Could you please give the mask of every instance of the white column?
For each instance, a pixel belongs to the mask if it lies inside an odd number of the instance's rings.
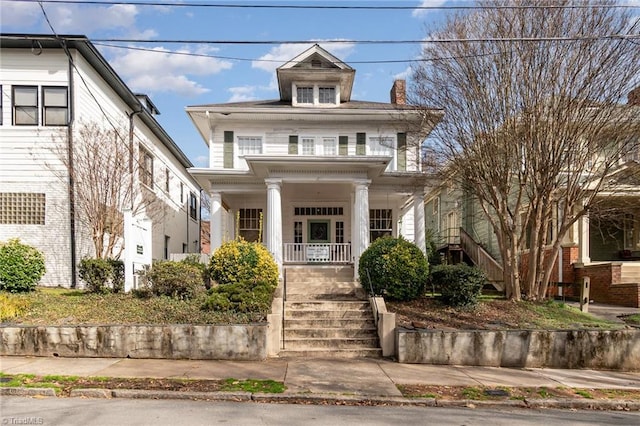
[[[589,240],[590,228],[588,213],[587,213],[578,220],[578,234],[579,254],[577,262],[579,263],[586,264],[590,263],[590,244]]]
[[[282,179],[264,179],[267,186],[267,208],[265,234],[265,240],[267,249],[271,252],[281,272],[283,260],[282,227],[281,185]]]
[[[210,195],[211,199],[210,229],[210,250],[211,254],[222,245],[223,231],[223,212],[221,192],[216,191],[212,191]]]
[[[368,187],[371,180],[355,181],[355,202],[353,207],[354,211],[354,234],[353,232],[354,240],[352,243],[352,248],[354,259],[354,272],[356,279],[359,275],[358,268],[359,259],[362,253],[366,250],[369,245],[369,210]]]
[[[425,234],[425,222],[424,199],[424,188],[417,190],[413,193],[414,223],[414,239],[415,243],[422,251],[426,256],[427,252]]]

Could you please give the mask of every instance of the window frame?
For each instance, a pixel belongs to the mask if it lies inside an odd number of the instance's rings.
[[[198,219],[197,208],[198,203],[197,202],[197,198],[195,192],[190,192],[189,195],[189,215],[191,219],[196,220]]]
[[[300,155],[307,156],[312,156],[316,155],[316,138],[312,136],[301,136],[300,139],[300,148],[301,146],[300,152],[301,150]],[[312,152],[308,152],[309,146],[308,144],[305,144],[305,142],[311,142],[311,148]]]
[[[393,236],[393,209],[369,209],[369,223],[370,243],[384,236]],[[383,227],[380,225],[386,224],[387,221],[389,227]]]
[[[301,86],[296,85],[296,104],[305,105],[315,105],[315,88],[312,84],[311,86],[307,85],[299,85]],[[310,94],[310,101],[307,100]],[[302,92],[302,97],[301,95]]]
[[[263,208],[242,208],[238,210],[238,224],[237,235],[251,242],[255,241],[262,242],[263,236],[260,235],[260,224],[262,216]],[[254,233],[258,232],[256,236],[261,241],[254,240],[250,240],[243,235],[243,231]],[[246,214],[249,213],[249,216]]]
[[[255,155],[262,155],[264,146],[262,136],[252,136],[244,135],[242,136],[237,136],[236,138],[238,149],[238,156]],[[259,152],[254,152],[257,145]],[[258,145],[254,144],[258,141]]]
[[[154,175],[154,158],[150,151],[145,147],[141,145],[139,149],[139,180],[141,184],[146,186],[153,191]]]
[[[335,107],[339,105],[340,101],[339,97],[340,87],[338,83],[317,83],[311,84],[303,82],[292,84],[292,106],[300,106],[331,107]],[[326,96],[325,91],[332,91],[332,96],[328,97]],[[308,96],[311,95],[311,100]]]
[[[12,88],[12,113],[13,125],[18,126],[38,126],[40,118],[39,115],[39,104],[38,85],[13,85]],[[35,105],[18,105],[16,101],[16,92],[21,89],[30,89],[34,90],[35,96]],[[28,108],[33,109],[35,117],[35,122],[18,122],[18,110],[28,115],[28,112],[23,108]]]
[[[69,91],[67,86],[42,86],[41,89],[42,111],[42,125],[50,127],[55,126],[61,127],[68,126],[69,122]],[[59,106],[58,105],[52,106],[47,106],[47,95],[46,97],[47,90],[64,90],[65,106]],[[50,111],[64,111],[64,124],[57,123],[53,123],[49,124],[47,118],[47,112]]]
[[[337,103],[336,99],[336,95],[337,91],[335,86],[321,85],[323,86],[318,86],[318,103],[322,105],[334,105]],[[326,94],[323,94],[324,91],[330,91],[332,96],[330,96],[330,101]]]

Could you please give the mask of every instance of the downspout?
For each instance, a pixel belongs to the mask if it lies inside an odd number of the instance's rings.
[[[129,149],[130,153],[129,158],[130,187],[130,208],[133,214],[134,202],[134,194],[133,190],[134,184],[134,169],[133,165],[134,147],[134,120],[135,116],[142,113],[143,109],[138,110],[140,111],[134,111],[128,114],[129,122]]]
[[[198,220],[198,224],[199,234],[198,238],[199,242],[198,247],[198,253],[202,254],[202,211],[203,189],[200,189],[200,214]]]
[[[71,264],[71,288],[77,288],[77,265],[76,246],[75,207],[75,190],[74,167],[74,157],[73,153],[74,149],[73,136],[74,112],[74,80],[73,76],[74,68],[72,59],[69,55],[68,62],[69,101],[69,114],[67,126],[68,171],[69,177],[68,189],[69,203],[70,246]],[[66,42],[62,41],[63,45]]]

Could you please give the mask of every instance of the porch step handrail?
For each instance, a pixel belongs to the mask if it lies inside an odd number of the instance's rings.
[[[502,266],[482,247],[462,228],[460,228],[460,242],[462,250],[466,253],[476,266],[485,272],[488,280],[495,284],[504,282],[503,270]]]
[[[351,243],[284,243],[284,263],[320,263],[343,264],[347,264],[352,262],[351,253]]]

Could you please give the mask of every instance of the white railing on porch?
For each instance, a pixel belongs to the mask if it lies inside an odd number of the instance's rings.
[[[351,243],[284,243],[284,263],[351,263]]]

